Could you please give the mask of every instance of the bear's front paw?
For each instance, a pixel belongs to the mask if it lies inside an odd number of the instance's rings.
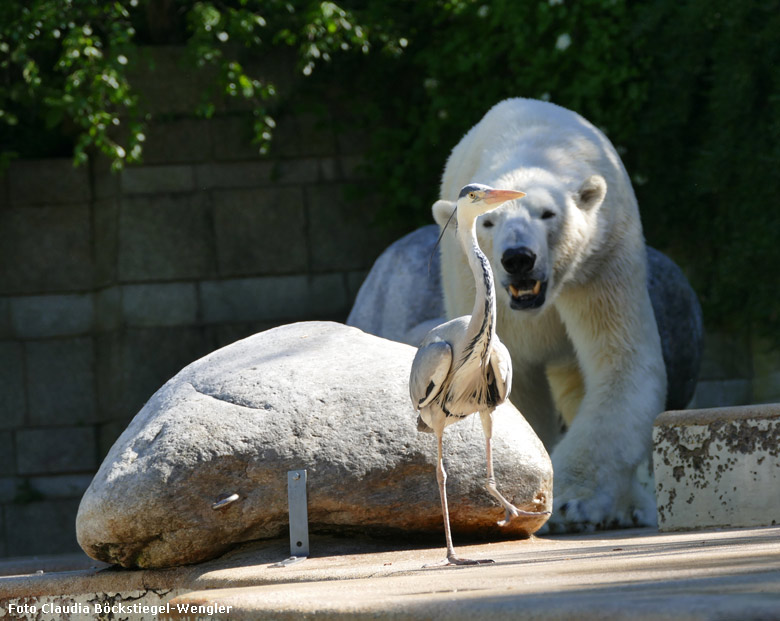
[[[591,532],[596,530],[650,526],[655,524],[655,506],[653,500],[639,497],[635,494],[621,494],[617,497],[623,501],[615,501],[615,495],[605,490],[588,493],[566,494],[565,491],[555,496],[553,514],[544,527],[545,533],[580,532]]]
[[[556,500],[553,514],[546,525],[549,533],[574,532],[588,532],[618,526],[615,520],[611,518],[609,507],[609,498],[595,496],[587,499],[579,498],[568,499],[561,502]]]

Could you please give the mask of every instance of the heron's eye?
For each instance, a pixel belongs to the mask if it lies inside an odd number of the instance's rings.
[[[468,195],[468,197],[472,200],[476,200],[477,196],[475,192],[470,192]]]
[[[549,219],[554,218],[555,214],[554,212],[549,210],[546,210],[542,213],[541,218],[544,219]]]
[[[484,221],[483,219],[483,224],[484,228],[492,228],[494,225],[493,221],[489,219],[485,219]]]

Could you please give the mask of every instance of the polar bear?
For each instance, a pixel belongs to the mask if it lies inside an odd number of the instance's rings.
[[[432,208],[435,221],[444,232],[441,244],[441,279],[447,318],[468,314],[474,303],[474,286],[467,262],[448,223],[460,188],[472,182],[525,192],[527,196],[480,218],[477,228],[480,246],[491,262],[497,287],[497,334],[510,351],[514,368],[511,398],[552,452],[555,480],[553,527],[572,530],[655,523],[655,504],[651,494],[636,484],[634,475],[639,464],[649,456],[652,422],[664,408],[667,380],[659,335],[647,287],[646,253],[637,202],[629,178],[615,149],[602,132],[578,114],[551,103],[517,98],[498,103],[464,136],[447,161],[441,185],[440,199]],[[569,430],[560,437],[560,414]]]
[[[511,311],[511,288],[499,300],[502,330],[522,334],[520,343],[529,346],[515,358],[515,379],[526,378],[510,396],[524,410],[551,449],[560,438],[557,422],[561,410],[570,422],[580,407],[585,415],[573,422],[569,442],[552,451],[559,467],[556,473],[556,512],[551,525],[572,530],[655,523],[652,495],[635,490],[626,472],[649,447],[648,423],[658,406],[643,401],[643,389],[655,396],[663,379],[658,370],[654,335],[630,326],[648,313],[643,294],[631,295],[641,283],[643,255],[631,255],[637,248],[638,227],[635,200],[617,155],[603,136],[579,116],[546,103],[517,100],[507,105],[518,110],[516,125],[507,127],[521,136],[526,110],[536,110],[527,116],[537,132],[549,131],[549,138],[537,138],[537,153],[522,151],[533,163],[551,155],[561,164],[566,161],[553,137],[561,133],[574,135],[569,144],[581,149],[590,139],[603,146],[608,163],[601,173],[606,189],[602,205],[586,200],[591,209],[626,209],[629,213],[619,217],[602,213],[607,222],[599,238],[604,268],[591,252],[582,263],[598,276],[588,292],[581,284],[588,271],[560,286],[563,315],[547,297],[538,309]],[[433,223],[412,232],[390,245],[377,259],[360,288],[346,323],[372,334],[416,346],[431,328],[446,320],[441,271],[450,278],[449,306],[456,306],[454,293],[474,280],[458,281],[449,265],[442,269],[439,253],[434,253],[440,226]],[[653,248],[645,247],[648,291],[661,342],[667,377],[665,409],[685,409],[694,393],[702,354],[703,329],[701,307],[683,272],[672,260]],[[604,296],[614,295],[604,285],[619,287],[608,316],[582,316],[569,307],[581,296],[588,308],[604,309]],[[590,192],[582,192],[584,181],[572,179],[564,205],[576,210]],[[492,220],[481,232],[482,245],[490,245],[495,256],[496,220]],[[482,159],[493,158],[494,145],[500,146],[500,138],[487,140]],[[605,463],[594,463],[595,442],[603,442],[608,454],[599,456]],[[628,375],[615,370],[617,352],[626,357]],[[647,376],[657,387],[645,386],[639,370],[644,365],[651,369]],[[441,221],[452,205],[446,201],[434,209]],[[588,400],[583,400],[586,390],[580,360],[589,371]],[[570,319],[576,340],[562,330],[563,318]],[[530,184],[550,193],[542,182],[525,173]],[[547,333],[533,333],[533,328],[544,327],[543,315],[549,314]],[[625,299],[640,307],[625,316]],[[616,238],[617,221],[630,238]],[[444,239],[447,258],[459,255]],[[510,142],[504,148],[505,154],[524,147]],[[613,199],[622,185],[623,208]],[[593,214],[568,213],[580,222]],[[562,390],[566,376],[572,381],[571,391]],[[551,166],[536,173],[543,181]],[[466,300],[474,290],[460,291]],[[590,320],[593,333],[583,332]],[[552,209],[546,220],[557,217]],[[527,291],[533,295],[535,280]],[[600,360],[601,351],[611,358]],[[575,442],[573,434],[585,436]],[[592,176],[588,167],[582,176]],[[641,326],[652,331],[650,322]],[[568,230],[580,231],[570,223]],[[513,224],[508,214],[504,223]]]

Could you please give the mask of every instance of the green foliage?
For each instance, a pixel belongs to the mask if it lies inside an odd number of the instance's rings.
[[[117,164],[138,159],[144,137],[138,120],[137,101],[127,81],[125,67],[135,54],[131,43],[134,32],[128,10],[119,2],[90,2],[82,0],[34,0],[30,2],[6,2],[0,5],[0,74],[5,86],[0,92],[0,122],[13,129],[22,122],[33,127],[41,125],[53,130],[65,121],[77,127],[73,158],[78,163],[86,162],[89,147],[97,148]],[[118,129],[123,123],[127,128],[124,147],[117,139]],[[22,134],[20,141],[28,137]]]
[[[190,61],[197,67],[203,69],[209,66],[217,67],[217,91],[233,98],[239,97],[251,102],[255,119],[255,141],[260,144],[260,152],[265,153],[271,140],[274,121],[266,112],[264,102],[276,95],[274,85],[249,74],[236,57],[235,47],[252,48],[262,46],[267,21],[247,0],[241,0],[237,6],[226,6],[221,3],[203,2],[185,3],[190,6],[186,14],[187,28],[190,36],[187,41]],[[199,106],[197,112],[208,119],[214,114],[216,97],[213,91]]]
[[[780,135],[780,0],[735,3],[724,0],[527,0],[345,0],[338,2],[312,0],[9,0],[0,4],[0,138],[4,146],[0,164],[14,152],[29,155],[72,149],[78,163],[95,150],[108,156],[116,169],[141,157],[147,117],[126,75],[143,64],[140,44],[173,42],[187,46],[190,64],[215,79],[196,112],[213,115],[222,96],[248,101],[253,111],[255,142],[266,152],[275,123],[268,113],[278,89],[249,68],[274,45],[296,49],[302,76],[294,98],[320,106],[325,93],[338,92],[350,127],[362,124],[370,138],[365,172],[384,199],[384,217],[411,226],[429,221],[445,159],[460,137],[496,102],[511,95],[547,99],[579,112],[604,130],[617,146],[635,183],[648,240],[684,265],[701,297],[709,326],[758,325],[776,340],[780,321],[774,267],[780,263],[780,217],[776,205]]]
[[[215,82],[195,111],[205,117],[213,116],[219,97],[240,98],[250,103],[255,117],[255,142],[266,152],[275,123],[266,110],[266,103],[277,94],[274,85],[249,72],[240,59],[276,44],[298,48],[304,75],[311,74],[316,63],[330,60],[334,54],[356,50],[368,54],[375,40],[387,48],[399,46],[378,27],[362,27],[348,11],[331,2],[264,0],[132,0],[125,2],[106,0],[9,0],[0,4],[0,103],[0,140],[3,144],[0,165],[17,153],[34,156],[42,151],[34,146],[42,142],[44,154],[55,134],[65,135],[65,140],[55,138],[53,152],[61,151],[63,144],[71,144],[76,164],[85,163],[89,151],[97,151],[107,156],[116,170],[141,158],[148,119],[127,76],[144,65],[143,55],[138,52],[138,44],[178,41],[185,43],[192,67],[216,75]],[[139,41],[138,29],[144,33]]]
[[[682,3],[671,0],[662,0],[639,11],[637,19],[642,37],[649,42],[640,49],[647,59],[647,97],[631,140],[631,156],[626,163],[647,182],[636,188],[649,241],[666,250],[687,268],[710,324],[735,328],[758,326],[778,346],[780,339],[780,301],[777,272],[780,261],[780,210],[776,202],[780,191],[780,89],[780,1],[736,3],[720,0],[694,0]]]
[[[430,221],[429,207],[436,198],[439,180],[448,153],[462,135],[491,107],[503,98],[521,96],[546,99],[576,110],[606,130],[619,145],[630,133],[636,112],[644,97],[645,85],[641,65],[633,60],[629,44],[632,17],[625,0],[598,0],[517,2],[513,0],[496,0],[492,2],[428,2],[406,3],[409,12],[398,12],[396,27],[407,36],[407,45],[403,63],[376,58],[369,69],[351,79],[357,83],[356,91],[373,93],[365,104],[373,138],[369,173],[381,183],[383,196],[387,198],[388,217],[425,222]],[[425,189],[410,194],[409,188]]]

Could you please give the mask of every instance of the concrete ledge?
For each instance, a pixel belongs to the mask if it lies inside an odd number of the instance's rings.
[[[759,419],[775,419],[780,418],[780,402],[763,404],[688,410],[664,412],[657,417],[655,423],[655,427],[684,427],[692,424],[701,425],[727,421],[739,421]]]
[[[3,559],[0,563],[0,578],[14,576],[50,574],[57,574],[63,572],[104,569],[111,566],[90,558],[83,553],[75,553],[73,554],[27,556]]]
[[[780,519],[780,403],[749,406],[666,412],[658,417],[653,428],[655,482],[658,508],[659,528],[664,531],[719,527],[743,527],[776,525]]]
[[[215,561],[171,570],[137,571],[97,568],[0,578],[0,619],[176,618],[243,619],[358,619],[566,619],[775,619],[780,608],[780,527],[760,529],[664,534],[647,529],[457,546],[464,556],[495,559],[492,565],[464,567],[435,566],[443,558],[443,545],[416,547],[390,541],[341,539],[321,537],[312,539],[312,558],[284,568],[269,567],[289,554],[287,541],[250,543]],[[76,608],[75,613],[45,614],[44,605]],[[95,613],[95,606],[116,606],[113,616]],[[212,613],[192,614],[191,606],[212,607]],[[143,611],[142,607],[158,606],[156,615]],[[35,607],[37,612],[19,613],[22,606]]]

